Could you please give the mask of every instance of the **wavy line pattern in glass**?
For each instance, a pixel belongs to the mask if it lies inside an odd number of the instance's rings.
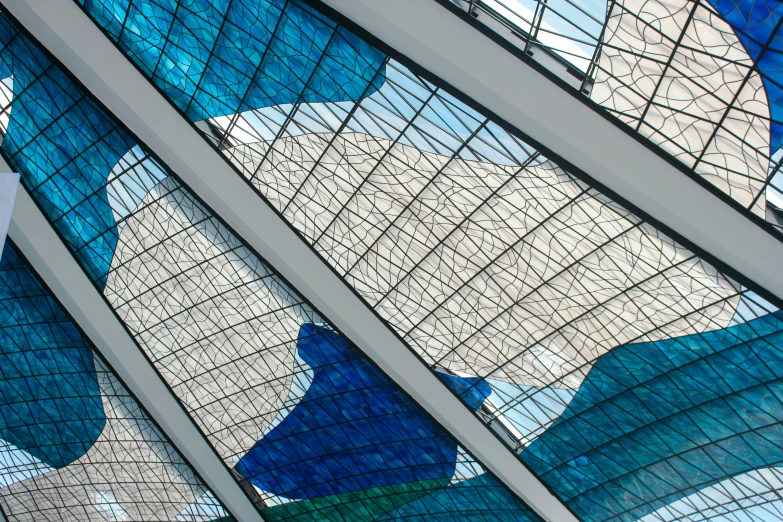
[[[461,396],[525,460],[533,463],[532,453],[582,390],[603,360],[625,346],[679,339],[725,330],[775,310],[773,306],[635,214],[560,168],[542,153],[388,56],[383,85],[357,102],[315,103],[303,100],[194,122],[246,179],[436,372],[475,380],[468,387],[490,386],[489,398]],[[669,477],[658,468],[641,466],[650,482],[651,496],[623,508],[590,490],[577,500],[563,482],[542,471],[542,477],[587,520],[605,520],[674,512],[689,502],[706,510],[719,508],[703,500],[724,478],[735,487],[747,487],[727,475],[672,492],[662,492]],[[634,485],[619,482],[614,495],[632,495]],[[769,472],[763,462],[745,477],[750,480]],[[595,464],[599,473],[614,473],[605,460]],[[581,502],[601,504],[597,509],[579,507]],[[605,422],[613,422],[616,411],[605,412]],[[245,0],[260,9],[262,0]]]
[[[10,102],[10,118],[1,149],[10,164],[22,174],[22,183],[65,239],[68,246],[180,402],[268,520],[396,520],[404,518],[536,521],[540,520],[468,454],[438,424],[339,334],[161,165],[30,40],[3,16],[1,60],[12,74],[13,91],[5,90]],[[87,171],[67,167],[103,146],[104,127],[127,148],[110,147],[117,163],[97,162]],[[112,237],[113,249],[100,265],[77,253],[106,243],[104,236]],[[446,383],[480,403],[481,386],[468,393],[470,379],[446,378]],[[20,106],[18,93],[35,92],[35,106]],[[33,113],[38,106],[53,107],[39,125]],[[97,219],[90,201],[100,201],[101,219]],[[35,69],[35,75],[15,74],[16,68]],[[93,226],[84,231],[76,215]],[[53,188],[46,191],[36,189],[42,183]]]
[[[779,65],[781,13],[779,1],[732,0],[567,0],[545,1],[513,0],[452,0],[479,21],[525,52],[627,125],[744,207],[747,212],[766,220],[773,231],[783,228],[783,176],[778,175],[783,155],[780,151],[783,134],[783,108],[779,103],[782,81]]]
[[[78,329],[49,290],[9,240],[6,244],[0,262],[0,501],[3,513],[9,522],[34,521],[174,520],[200,522],[233,520],[118,380],[114,373]]]

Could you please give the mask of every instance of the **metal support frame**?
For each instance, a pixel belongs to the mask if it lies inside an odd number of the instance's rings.
[[[674,166],[580,99],[577,93],[567,91],[433,0],[320,0],[325,4],[436,75],[537,141],[547,148],[647,214],[779,298],[783,298],[783,281],[779,268],[783,255],[783,242],[738,212],[727,203]]]
[[[69,252],[24,187],[19,186],[8,234],[46,284],[71,315],[139,401],[146,409],[180,452],[200,475],[206,484],[222,502],[225,508],[241,522],[263,522],[263,518],[232,476],[226,466],[207,442],[183,408],[151,365],[114,313]],[[0,171],[10,171],[5,161],[0,157]]]
[[[153,151],[209,206],[255,250],[280,272],[294,287],[452,434],[459,442],[546,520],[554,522],[575,522],[576,518],[546,487],[414,354],[347,286],[246,183],[149,82],[114,46],[72,0],[2,0],[3,5]]]

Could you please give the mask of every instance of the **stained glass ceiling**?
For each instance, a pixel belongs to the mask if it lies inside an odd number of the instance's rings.
[[[760,403],[766,422],[749,429],[740,419],[730,427],[709,420],[720,402],[736,401],[780,378],[773,372],[672,406],[667,398],[676,390],[691,398],[694,375],[722,374],[706,355],[693,360],[674,352],[713,351],[723,361],[726,344],[744,352],[760,345],[763,358],[776,356],[777,309],[724,271],[548,159],[548,155],[406,67],[394,54],[368,44],[304,3],[249,1],[221,5],[178,4],[175,11],[155,3],[134,3],[125,9],[112,2],[84,4],[85,11],[237,170],[365,300],[435,372],[474,380],[469,387],[487,386],[491,393],[479,401],[461,391],[462,399],[584,520],[634,519],[681,511],[690,494],[717,510],[708,489],[725,480],[742,488],[744,473],[777,466],[777,451],[759,455],[751,469],[729,467],[730,445],[744,446],[749,433],[779,429],[779,415]],[[642,370],[661,353],[673,357],[670,370],[649,376]],[[602,366],[621,368],[628,381],[605,387]],[[650,414],[640,416],[632,394],[644,395]],[[615,394],[622,396],[608,408],[581,406],[583,402],[605,406]],[[700,436],[688,435],[679,426],[697,426]],[[701,472],[678,472],[679,482],[670,478],[678,466]],[[159,7],[153,19],[144,8]],[[637,359],[622,356],[645,350]]]
[[[661,232],[646,216],[600,192],[587,176],[562,169],[531,139],[499,125],[432,77],[412,72],[406,60],[306,3],[294,0],[76,2],[258,195],[258,205],[270,204],[439,378],[582,520],[698,520],[723,516],[780,519],[783,428],[783,315],[762,290],[673,235]],[[73,254],[206,437],[269,519],[392,520],[536,520],[535,516],[251,250],[170,171],[7,18],[1,35],[5,102],[2,152]],[[689,25],[702,19],[694,3],[684,10]]]
[[[471,18],[491,29],[579,90],[584,96],[680,162],[684,170],[709,182],[713,187],[739,204],[741,209],[766,221],[770,229],[780,231],[783,223],[783,178],[780,174],[783,116],[779,102],[782,80],[779,73],[781,6],[779,1],[727,0],[613,0],[606,2],[598,0],[452,0],[455,4],[472,14]]]
[[[171,520],[197,522],[229,522],[233,519],[127,390],[110,367],[80,331],[12,242],[8,240],[0,259],[0,413],[0,512],[8,521],[123,520]]]
[[[6,113],[1,151],[6,161],[22,176],[20,181],[156,370],[266,520],[451,520],[463,518],[533,522],[540,519],[490,474],[444,429],[308,304],[4,13],[0,13],[0,66],[5,78]],[[74,458],[41,458],[33,443],[25,442],[19,458],[60,469],[94,448],[104,433],[97,388],[75,385],[68,380],[73,371],[53,372],[49,393],[58,393],[54,403],[10,377],[0,383],[17,394],[0,393],[0,401],[13,411],[20,399],[60,411],[78,399],[92,408],[71,420],[90,423],[72,451]],[[45,499],[22,502],[51,510],[51,520],[176,520],[168,513],[138,510],[131,515],[125,505],[136,498],[117,500],[119,493],[96,493],[98,500],[83,500],[66,489],[79,483],[72,477],[64,485],[54,480],[47,467],[18,480],[34,497],[39,486],[29,481],[47,482],[47,494],[59,500],[48,506]],[[491,390],[477,379],[443,375],[443,380],[477,409]],[[51,429],[13,420],[2,438],[20,448],[16,432],[52,439]],[[76,356],[57,332],[52,334],[54,358],[73,364]],[[123,482],[142,499],[152,495],[144,489],[143,476],[127,468]],[[13,328],[13,318],[31,313],[31,304],[6,302],[8,313],[1,324]],[[12,521],[30,519],[22,507],[11,508],[5,514]],[[14,354],[18,343],[3,337],[0,347]],[[50,443],[50,452],[73,446],[70,440]],[[22,368],[22,378],[30,380],[39,375],[36,368]],[[85,508],[90,502],[106,502],[108,512]],[[173,487],[177,478],[157,477]],[[78,367],[86,380],[93,369]],[[67,389],[50,391],[55,384]]]

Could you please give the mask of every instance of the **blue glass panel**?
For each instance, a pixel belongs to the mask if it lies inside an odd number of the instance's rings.
[[[0,17],[0,32],[3,46],[0,52],[0,77],[13,77],[14,105],[2,145],[11,166],[18,172],[25,187],[39,195],[36,200],[55,221],[55,226],[84,262],[90,275],[101,287],[104,283],[117,241],[114,219],[107,197],[105,187],[109,174],[120,158],[135,144],[128,134],[122,130],[64,74],[50,63],[48,58],[4,17]]]
[[[91,348],[51,296],[41,286],[10,244],[6,243],[0,263],[0,438],[27,452],[52,468],[63,467],[84,455],[101,434],[106,421]]]
[[[284,103],[355,101],[371,94],[383,85],[385,54],[303,4],[292,0],[244,0],[212,2],[178,2],[163,0],[137,0],[131,3],[111,0],[78,0],[83,7],[174,102],[191,120],[196,121]]]
[[[662,341],[628,345],[613,350],[599,360],[562,416],[522,454],[524,460],[586,520],[635,520],[667,504],[717,482],[748,471],[783,464],[783,312],[777,312],[726,329]]]
[[[473,410],[478,410],[483,403],[492,393],[491,387],[482,378],[474,377],[464,378],[439,372],[438,375],[446,384],[449,388],[453,391]]]
[[[718,11],[734,30],[740,40],[743,44],[752,59],[756,60],[759,56],[770,37],[777,31],[777,27],[781,17],[780,2],[776,0],[710,0],[710,4]]]
[[[17,112],[28,119],[17,122],[21,138],[10,142],[26,155],[51,128],[58,145],[49,161],[24,163],[30,171],[26,184],[52,224],[77,230],[84,203],[64,207],[52,204],[42,189],[44,180],[57,187],[84,184],[108,200],[112,220],[94,221],[97,237],[81,246],[65,244],[101,289],[108,303],[221,457],[251,479],[260,488],[247,488],[270,520],[371,520],[452,483],[482,475],[486,471],[394,384],[329,328],[314,327],[325,321],[286,284],[183,185],[158,164],[142,144],[123,141],[114,150],[118,163],[91,156],[90,132],[125,134],[118,122],[92,102],[88,92],[61,75],[59,64],[47,65],[48,89],[20,91],[12,100],[12,113],[21,102],[31,106]],[[340,39],[358,46],[352,38],[321,18],[313,16],[311,28],[326,27],[331,33],[302,42],[281,37],[277,51],[310,59],[308,45],[322,54],[312,71],[316,78],[320,67],[330,77],[313,87],[330,90],[328,82],[346,73],[336,66],[341,60],[321,53]],[[194,495],[176,479],[167,481],[166,496],[171,512],[154,511],[157,519],[176,520],[213,501],[206,495]],[[105,281],[80,253],[100,244],[103,236],[116,237],[116,249]],[[95,505],[118,518],[141,520],[119,494],[81,489],[95,498]],[[106,428],[88,456],[108,446],[101,456],[110,466],[129,453],[104,436],[118,422],[107,401]],[[488,391],[480,379],[451,382],[463,396],[479,405]],[[187,471],[186,466],[151,467],[158,453],[143,446],[141,473],[158,478],[173,470]],[[183,1],[182,5],[208,22],[225,4]],[[283,70],[276,76],[266,74],[284,88],[300,79]],[[14,67],[25,67],[28,61],[21,49],[4,47],[15,60]],[[81,128],[71,133],[72,120],[66,118],[68,104],[80,113]],[[136,481],[126,489],[137,489],[132,498],[155,498]],[[150,3],[132,2],[129,9],[148,10]],[[3,150],[14,165],[23,155]],[[10,22],[4,27],[12,38],[20,36]],[[65,467],[63,473],[75,474],[80,462]],[[97,372],[104,394],[107,372]],[[68,168],[77,177],[72,180],[59,173]],[[181,45],[198,45],[183,35]],[[486,478],[498,488],[508,490],[491,477]],[[143,426],[136,432],[146,434],[155,431]],[[290,503],[297,494],[304,500]]]
[[[780,22],[783,17],[783,4],[778,0],[708,0],[711,5],[723,16],[735,32],[750,56],[756,63],[758,70],[762,77],[769,102],[771,120],[771,148],[773,153],[782,146],[783,136],[783,105],[778,103],[781,90],[779,86],[783,83],[783,69],[774,50],[781,50],[781,39],[783,35]],[[772,50],[761,54],[769,43]]]
[[[313,381],[302,399],[288,416],[249,451],[236,466],[237,471],[260,488],[288,498],[312,498],[392,485],[453,477],[456,465],[457,447],[455,441],[384,375],[365,357],[350,346],[342,336],[323,327],[305,323],[301,328],[298,339],[298,354],[314,371]]]
[[[527,507],[522,504],[504,489],[491,477],[485,474],[439,490],[429,495],[405,505],[378,519],[380,521],[403,520],[409,522],[448,522],[452,521],[481,522],[531,521],[536,519]]]

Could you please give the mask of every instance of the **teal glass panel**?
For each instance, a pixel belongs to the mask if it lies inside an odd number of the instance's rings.
[[[203,2],[195,1],[139,0],[120,2],[105,0],[79,0],[80,5],[104,27],[107,33],[178,107],[192,120],[196,121],[274,105],[294,103],[356,101],[376,91],[384,83],[384,54],[353,34],[296,0],[246,0]]]
[[[123,520],[146,521],[174,520],[196,522],[233,519],[131,396],[14,245],[7,240],[0,261],[0,507],[6,521],[90,521]]]
[[[600,358],[560,418],[521,454],[526,463],[566,500],[583,520],[637,520],[661,507],[721,481],[754,470],[783,465],[783,312],[775,312],[736,326],[681,338],[623,346]]]
[[[104,283],[115,247],[117,238],[114,220],[105,189],[111,170],[125,153],[134,145],[132,139],[110,119],[59,69],[26,36],[22,34],[4,17],[0,17],[0,77],[12,79],[15,107],[10,116],[1,148],[19,174],[25,187],[37,196],[36,201],[54,218],[54,226],[85,264],[90,275],[99,285]]]
[[[502,522],[520,519],[518,515],[521,503],[485,475],[451,485],[398,508],[380,519],[382,521],[404,520],[410,522],[427,522],[431,521],[444,522],[458,521],[473,522]]]
[[[103,430],[106,421],[93,361],[92,349],[79,332],[17,254],[12,246],[5,248],[0,265],[0,438],[27,452],[51,468],[62,468],[85,454]]]

